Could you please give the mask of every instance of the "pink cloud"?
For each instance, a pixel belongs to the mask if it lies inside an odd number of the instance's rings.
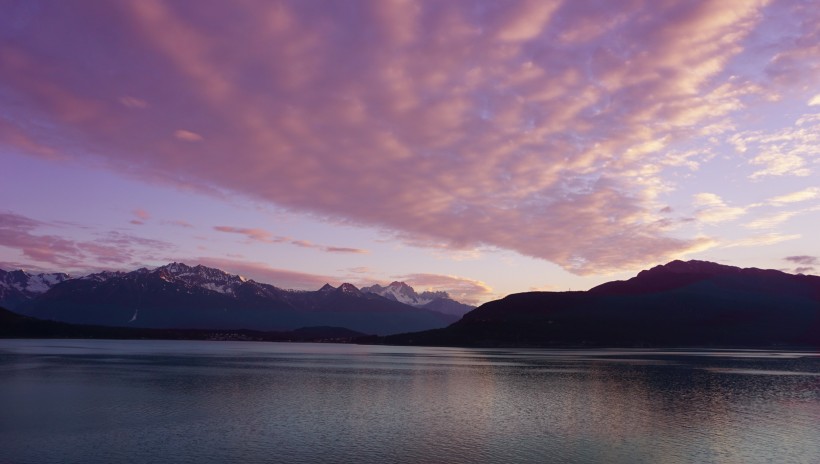
[[[18,214],[8,213],[0,213],[0,246],[19,250],[22,255],[38,264],[54,265],[60,267],[72,267],[81,263],[82,253],[75,242],[52,235],[37,235],[32,232],[47,224]]]
[[[203,138],[201,135],[191,131],[179,129],[174,132],[174,137],[180,140],[190,142],[197,142],[203,140]]]
[[[789,69],[816,71],[816,22],[802,21],[795,40],[743,48],[768,17],[816,16],[816,12],[791,10],[792,2],[603,2],[591,7],[587,2],[412,2],[332,3],[248,1],[238,5],[171,3],[146,0],[127,3],[47,4],[30,20],[13,7],[7,21],[19,21],[14,40],[0,49],[0,79],[21,102],[12,108],[0,144],[38,156],[47,156],[48,147],[60,146],[68,158],[89,159],[143,179],[213,192],[229,191],[321,217],[387,230],[414,241],[464,249],[487,245],[549,260],[579,274],[637,267],[708,247],[710,239],[673,237],[658,216],[658,199],[667,145],[699,134],[702,127],[725,128],[764,86],[777,86]],[[328,252],[364,252],[358,249],[309,244],[259,230],[221,226],[217,230],[244,235],[250,240],[316,247]],[[767,72],[745,69],[742,63],[766,61],[775,58]],[[661,167],[646,175],[642,169],[653,163]],[[116,80],[99,69],[116,71]]]
[[[369,252],[366,250],[357,248],[328,246],[324,246],[320,248],[325,252],[334,253],[343,253],[362,254],[366,254]]]
[[[137,208],[133,212],[133,213],[138,219],[143,221],[148,220],[151,216],[146,210]]]
[[[287,243],[302,248],[315,249],[331,253],[342,253],[365,254],[369,252],[367,250],[347,247],[329,246],[319,245],[306,240],[293,239],[288,237],[275,235],[261,229],[251,228],[240,228],[228,226],[215,226],[214,229],[221,232],[240,234],[245,236],[250,240],[258,241],[268,243]]]
[[[250,228],[240,228],[228,226],[215,226],[214,229],[221,232],[231,233],[243,235],[251,240],[270,243],[277,243],[284,242],[287,238],[276,236],[262,229]]]
[[[184,228],[194,228],[194,226],[190,223],[186,221],[182,220],[173,220],[169,221],[163,221],[164,224],[166,224]]]
[[[146,211],[142,209],[136,209],[132,212],[136,218],[129,221],[130,224],[135,225],[144,225],[146,220],[150,219],[151,215]]]
[[[166,242],[131,235],[115,231],[101,234],[93,241],[74,240],[51,234],[39,233],[38,229],[53,227],[66,227],[55,223],[49,223],[32,219],[13,212],[0,213],[0,246],[18,250],[21,255],[30,261],[28,267],[43,267],[65,271],[76,270],[86,270],[93,267],[104,267],[112,264],[125,265],[133,263],[137,259],[150,259],[154,251],[171,249],[172,245]]]

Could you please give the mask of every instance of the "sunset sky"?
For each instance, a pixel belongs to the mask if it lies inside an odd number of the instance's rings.
[[[72,1],[0,0],[0,269],[65,271],[78,275],[102,269],[129,270],[177,261],[213,266],[285,288],[318,289],[324,282],[362,285],[402,280],[421,289],[445,290],[461,301],[478,303],[519,291],[585,289],[678,258],[809,273],[820,272],[820,9],[817,0],[384,1],[154,0]]]

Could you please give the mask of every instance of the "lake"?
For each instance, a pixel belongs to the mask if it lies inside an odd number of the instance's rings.
[[[205,462],[472,463],[546,462],[669,463],[698,462],[744,463],[771,462],[820,463],[820,353],[756,351],[692,351],[475,349],[238,342],[65,340],[0,340],[0,462],[25,463]]]

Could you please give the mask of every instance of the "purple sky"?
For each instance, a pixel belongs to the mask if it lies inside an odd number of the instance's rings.
[[[83,273],[100,269],[130,269],[176,261],[214,266],[287,288],[317,288],[327,281],[360,284],[404,280],[420,289],[448,290],[459,299],[476,302],[531,289],[584,289],[677,258],[708,259],[728,264],[815,273],[820,251],[820,13],[816,1],[384,1],[70,1],[0,0],[0,267]]]

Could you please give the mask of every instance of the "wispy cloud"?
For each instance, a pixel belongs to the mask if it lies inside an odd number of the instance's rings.
[[[745,247],[765,246],[780,243],[786,241],[795,240],[801,238],[800,234],[767,233],[768,234],[762,234],[728,242],[723,245],[724,248]]]
[[[172,220],[168,221],[163,221],[163,224],[172,225],[177,227],[188,228],[194,228],[194,226],[190,223],[184,220]]]
[[[760,217],[743,225],[747,228],[754,229],[771,229],[787,221],[799,213],[798,212],[790,211],[785,211],[766,216]]]
[[[816,187],[810,187],[810,188],[771,198],[768,202],[773,205],[779,205],[800,202],[814,199],[820,197],[820,188]]]
[[[215,226],[214,229],[221,232],[232,233],[243,235],[250,240],[268,243],[287,243],[297,247],[314,249],[330,253],[341,253],[368,254],[367,250],[349,247],[331,246],[319,245],[306,240],[293,239],[289,237],[275,235],[267,231],[256,228],[242,228],[227,226]]]
[[[730,141],[738,152],[753,154],[748,163],[756,169],[749,177],[754,180],[772,176],[790,176],[805,177],[812,173],[810,162],[817,154],[817,146],[820,142],[820,114],[806,114],[796,120],[795,125],[771,132],[756,131],[739,133],[731,136]]]
[[[706,224],[715,224],[734,220],[747,213],[747,209],[742,207],[735,207],[727,205],[721,197],[713,193],[701,193],[694,196],[693,204],[699,208],[696,213],[697,220]]]
[[[227,226],[215,226],[214,230],[222,232],[238,234],[245,236],[247,239],[257,241],[269,243],[280,243],[288,241],[287,237],[276,236],[267,231],[256,228],[243,228]]]
[[[820,265],[820,260],[818,257],[805,255],[797,255],[795,256],[789,256],[783,259],[787,261],[800,265],[808,266],[811,265]]]
[[[174,137],[180,140],[190,142],[198,142],[204,139],[201,135],[191,131],[185,130],[178,130],[174,132]]]
[[[788,256],[783,259],[798,266],[792,271],[796,274],[802,274],[814,272],[817,268],[814,266],[820,265],[820,258],[815,256],[803,255],[797,255],[793,256]]]
[[[0,246],[18,250],[21,255],[30,261],[30,265],[62,270],[87,269],[97,266],[128,265],[136,260],[149,259],[156,253],[173,249],[173,245],[167,242],[114,231],[99,234],[95,240],[74,240],[51,234],[39,232],[40,229],[61,228],[59,224],[44,222],[11,212],[0,213]]]
[[[142,209],[135,209],[133,212],[135,218],[128,222],[134,225],[143,225],[151,216],[146,210]]]
[[[323,246],[319,248],[326,252],[333,253],[344,253],[363,254],[367,254],[368,252],[367,250],[355,248],[347,247]]]

